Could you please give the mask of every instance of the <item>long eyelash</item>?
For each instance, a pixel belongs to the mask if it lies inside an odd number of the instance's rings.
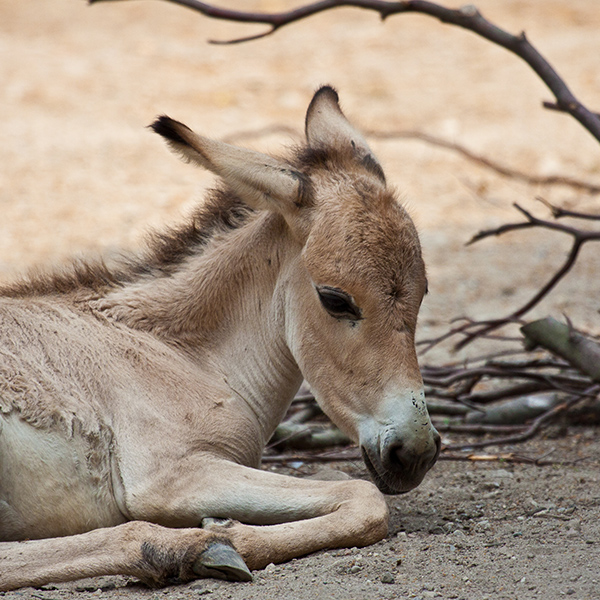
[[[356,305],[351,297],[345,292],[339,289],[327,286],[322,286],[316,290],[319,296],[321,302],[326,311],[336,318],[346,318],[352,320],[357,321],[362,319],[362,314],[360,308]],[[339,306],[334,306],[337,302]]]

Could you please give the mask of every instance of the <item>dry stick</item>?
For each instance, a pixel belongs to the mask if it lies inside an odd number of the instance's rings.
[[[567,408],[566,403],[563,403],[545,413],[536,419],[530,427],[520,433],[510,436],[495,438],[487,440],[462,444],[450,444],[445,446],[443,450],[454,451],[461,451],[487,447],[494,445],[504,445],[524,442],[535,436],[541,428],[543,424]]]
[[[576,394],[590,385],[589,378],[583,376],[562,360],[536,359],[516,362],[512,361],[498,362],[494,357],[483,365],[467,366],[456,364],[448,366],[436,367],[424,365],[421,370],[426,387],[426,396],[459,402],[476,410],[482,410],[481,405],[488,405],[498,400],[507,399],[543,391],[554,390],[562,391],[568,394]],[[524,382],[499,389],[479,392],[472,392],[473,383],[478,383],[485,378],[494,380],[509,379],[524,379]],[[463,380],[467,382],[467,386],[462,385]]]
[[[522,348],[510,348],[512,349],[497,351],[493,353],[476,356],[469,358],[468,362],[471,364],[475,364],[481,362],[487,363],[503,357],[530,354]],[[440,373],[446,371],[448,374],[453,372],[456,367],[464,367],[465,363],[465,359],[460,359],[460,360],[447,363],[443,365],[427,365],[422,368],[432,373]]]
[[[483,155],[474,152],[462,145],[439,137],[415,130],[402,130],[390,131],[364,130],[365,135],[373,139],[390,140],[406,139],[423,141],[427,144],[455,152],[470,161],[478,165],[489,169],[502,176],[520,181],[533,185],[563,185],[594,194],[600,192],[600,184],[594,184],[570,177],[561,175],[542,176],[529,174],[499,163]],[[274,125],[260,128],[241,131],[227,135],[221,139],[228,143],[234,143],[249,139],[281,133],[287,134],[295,138],[300,138],[300,132],[293,128],[285,125]]]
[[[491,377],[499,379],[513,379],[518,378],[548,383],[553,386],[565,384],[577,384],[583,382],[580,379],[574,380],[574,378],[560,373],[555,374],[531,372],[527,370],[504,370],[497,367],[487,367],[482,367],[457,369],[451,374],[444,377],[431,377],[424,373],[423,381],[427,384],[448,387],[466,378],[475,377]]]
[[[459,334],[464,335],[470,328],[482,325],[482,322],[477,321],[465,316],[452,319],[450,323],[463,322],[462,324],[455,327],[453,327],[438,337],[421,340],[416,343],[417,347],[421,348],[419,352],[422,356],[433,348],[447,340],[452,338]],[[496,336],[492,336],[483,331],[476,337],[488,339],[496,339]],[[502,321],[501,325],[505,325],[511,322],[503,320]],[[523,325],[523,322],[518,322],[515,324]],[[489,323],[489,321],[485,321],[484,323]]]
[[[464,454],[442,451],[438,460],[479,462],[525,463],[539,466],[571,464],[586,458],[573,461],[556,460],[558,461],[544,460],[548,453],[538,458],[529,457],[513,453],[491,454]],[[304,463],[323,462],[346,462],[363,461],[358,448],[352,447],[344,451],[314,454],[315,453],[302,453],[271,455],[262,456],[262,463],[283,463],[300,462]]]
[[[559,322],[552,318],[546,318],[529,323],[521,328],[523,334],[529,347],[543,346],[552,352],[564,358],[580,371],[586,374],[594,381],[600,382],[600,344],[583,335],[575,330],[568,324]]]
[[[542,227],[570,234],[573,238],[573,244],[566,260],[561,267],[543,287],[524,305],[505,318],[481,323],[481,328],[465,336],[463,340],[456,345],[456,349],[461,349],[482,334],[488,334],[495,329],[509,322],[515,322],[528,312],[542,300],[570,270],[575,263],[581,248],[585,242],[593,240],[600,240],[600,232],[592,232],[580,230],[563,224],[546,221],[535,217],[517,204],[513,205],[524,214],[528,221],[524,223],[510,224],[502,226],[494,230],[484,231],[474,236],[469,243],[473,243],[491,235],[500,235],[508,231],[536,226]]]
[[[431,416],[435,415],[454,416],[463,416],[472,410],[471,407],[464,406],[455,402],[451,403],[443,403],[432,401],[426,393],[427,400],[426,401],[428,411]]]
[[[493,235],[498,236],[507,232],[536,227],[541,227],[569,234],[573,237],[573,244],[565,262],[545,285],[524,305],[506,317],[481,321],[473,321],[463,317],[465,323],[450,330],[438,338],[422,341],[421,344],[426,344],[425,352],[445,340],[458,334],[464,335],[463,339],[455,345],[455,349],[459,350],[479,338],[487,336],[493,331],[510,323],[517,323],[524,324],[519,320],[543,299],[571,269],[575,263],[581,248],[585,242],[600,240],[600,232],[582,230],[562,224],[548,221],[537,218],[517,204],[513,205],[526,217],[527,221],[503,225],[495,229],[482,231],[474,236],[468,243],[470,244]]]
[[[469,395],[466,399],[473,405],[477,406],[490,404],[499,400],[504,400],[556,389],[551,382],[536,382],[534,381],[497,390],[493,390],[488,392],[476,392]]]
[[[479,462],[496,462],[519,463],[532,464],[537,466],[560,465],[574,464],[591,457],[585,457],[571,461],[559,460],[545,460],[545,458],[555,450],[536,458],[530,457],[513,453],[495,454],[456,454],[448,452],[440,455],[439,460]]]
[[[576,218],[586,220],[600,220],[600,215],[567,210],[561,207],[554,205],[546,200],[542,197],[538,196],[536,199],[542,203],[551,210],[553,217],[559,219],[557,218],[567,217]]]
[[[435,422],[434,425],[439,432],[450,433],[457,433],[481,435],[492,433],[515,433],[522,432],[529,427],[524,425],[497,424],[493,425],[489,424],[448,424]]]
[[[486,365],[506,369],[520,368],[518,369],[529,368],[549,368],[562,370],[569,367],[569,363],[565,360],[557,358],[552,355],[541,357],[529,358],[522,360],[509,361],[505,360],[501,361],[497,360],[495,356],[487,357]],[[532,350],[523,350],[522,352],[530,353]]]
[[[425,365],[420,369],[426,382],[432,381],[439,385],[448,387],[457,381],[469,376],[481,378],[486,375],[495,375],[499,373],[508,373],[515,378],[520,373],[529,373],[528,369],[546,370],[551,369],[562,372],[570,366],[567,361],[552,359],[542,359],[538,358],[524,361],[497,361],[497,355],[492,355],[484,364],[469,366],[463,363],[438,366]],[[574,378],[568,376],[567,381],[572,381]],[[579,381],[584,382],[585,378],[580,377]],[[469,360],[470,363],[479,361]]]
[[[529,427],[521,433],[509,436],[476,442],[463,444],[454,444],[446,445],[444,449],[450,451],[473,449],[487,447],[493,445],[502,445],[520,443],[528,440],[535,436],[544,425],[566,410],[592,393],[597,393],[600,386],[592,386],[583,393],[561,403],[550,409],[535,419]]]
[[[366,129],[365,134],[370,137],[376,139],[391,140],[400,138],[421,140],[429,144],[456,152],[474,163],[487,168],[503,176],[528,183],[532,185],[564,185],[577,189],[587,191],[594,194],[600,192],[600,185],[588,183],[568,176],[554,175],[549,176],[531,175],[501,164],[482,155],[473,152],[458,143],[448,141],[441,138],[417,131],[398,131],[382,132]]]
[[[465,401],[469,403],[469,408],[474,408],[480,410],[480,405],[487,405],[500,400],[509,399],[555,389],[551,383],[541,382],[529,382],[487,392],[475,392],[464,396],[450,391],[444,392],[434,388],[426,388],[425,392],[427,399],[428,409],[431,403],[429,398],[434,397],[441,399],[453,400],[458,402]],[[456,411],[458,415],[469,409],[459,405],[460,412]],[[449,411],[445,413],[440,411],[436,414],[454,414]]]
[[[166,0],[193,9],[208,17],[237,22],[264,24],[271,28],[267,31],[259,34],[233,40],[224,43],[238,43],[262,38],[291,23],[325,11],[340,7],[355,7],[380,13],[382,20],[392,15],[404,13],[421,13],[438,19],[443,23],[455,25],[473,32],[493,43],[502,47],[521,58],[531,67],[550,90],[556,98],[556,106],[568,113],[581,123],[584,128],[600,142],[600,117],[586,108],[573,94],[562,79],[544,57],[529,43],[524,32],[517,36],[510,34],[485,19],[473,4],[456,10],[447,8],[425,0],[408,0],[397,2],[378,0],[322,0],[288,11],[277,13],[248,12],[219,8],[198,0]],[[90,0],[91,4],[101,0]]]
[[[544,101],[543,103],[543,107],[552,110],[561,112],[565,112],[565,109],[557,104],[552,102]],[[592,113],[594,114],[599,117],[600,117],[600,113],[596,112],[597,113]]]

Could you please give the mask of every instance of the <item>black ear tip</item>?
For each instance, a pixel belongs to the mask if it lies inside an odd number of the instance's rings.
[[[318,105],[323,101],[331,103],[336,107],[339,112],[341,112],[339,105],[339,97],[337,92],[331,85],[323,85],[315,93],[309,105],[306,115],[306,122],[305,129],[308,125],[308,122],[317,105]]]
[[[149,127],[156,133],[160,135],[164,138],[170,141],[183,144],[188,144],[182,136],[180,132],[182,128],[188,129],[185,125],[168,117],[169,116],[162,115],[157,118]]]
[[[318,89],[313,98],[313,100],[321,96],[330,96],[337,103],[339,103],[339,97],[338,93],[335,88],[329,85],[323,85]]]
[[[160,115],[162,116],[157,117],[155,121],[148,127],[160,135],[165,135],[166,132],[172,129],[172,119],[165,115]]]

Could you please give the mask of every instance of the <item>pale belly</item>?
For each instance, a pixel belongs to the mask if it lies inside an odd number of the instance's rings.
[[[0,412],[0,540],[29,539],[70,535],[101,527],[119,524],[126,520],[120,511],[114,498],[111,474],[110,455],[110,436],[105,432],[83,435],[75,429],[69,432],[37,428],[22,420],[15,411],[5,415]]]

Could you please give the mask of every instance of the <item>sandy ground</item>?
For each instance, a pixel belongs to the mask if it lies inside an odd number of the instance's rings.
[[[169,114],[211,137],[237,139],[258,150],[277,151],[300,135],[306,106],[316,86],[328,82],[338,87],[346,113],[365,130],[424,132],[464,146],[506,165],[534,175],[566,175],[600,185],[599,144],[570,117],[540,108],[552,96],[526,65],[512,55],[464,31],[416,14],[392,17],[383,25],[374,14],[343,8],[294,25],[260,41],[231,47],[206,44],[208,38],[221,40],[257,32],[260,28],[208,20],[180,7],[159,2],[120,2],[88,6],[82,1],[0,2],[0,104],[3,124],[0,151],[0,279],[8,279],[34,263],[63,261],[68,255],[136,246],[146,229],[181,218],[200,198],[213,177],[176,160],[146,127],[159,112]],[[205,582],[153,592],[118,580],[7,594],[7,598],[57,599],[92,595],[187,598],[207,593],[212,598],[394,598],[401,597],[486,598],[600,598],[599,443],[595,431],[576,430],[565,440],[541,440],[527,451],[541,454],[555,448],[554,456],[586,460],[566,468],[441,463],[418,491],[389,501],[394,515],[390,539],[369,549],[325,553],[265,571],[250,586]],[[578,210],[599,210],[598,198],[568,186],[532,185],[498,175],[450,151],[412,139],[369,140],[418,223],[428,265],[430,289],[421,317],[421,338],[443,331],[454,316],[486,317],[504,314],[531,296],[565,257],[569,238],[548,232],[519,232],[464,248],[464,243],[477,231],[521,218],[511,206],[516,201],[542,217],[549,215],[536,196]],[[511,32],[524,31],[590,109],[600,110],[600,12],[596,1],[485,0],[477,3],[483,14]],[[600,334],[597,293],[600,252],[590,243],[572,273],[531,316],[568,315],[576,325]],[[291,6],[289,1],[229,1],[229,5],[275,11]],[[446,351],[440,349],[425,360],[443,360]],[[359,464],[347,466],[355,476],[363,474]],[[273,125],[281,129],[267,134],[259,132]]]
[[[525,450],[533,456],[541,456],[553,451],[553,457],[582,462],[569,466],[534,467],[530,465],[439,463],[421,486],[406,496],[388,497],[392,516],[389,538],[370,547],[327,551],[255,572],[253,582],[244,584],[206,580],[154,590],[146,588],[134,580],[122,577],[104,577],[5,593],[6,600],[190,600],[199,596],[214,600],[322,600],[391,600],[440,598],[450,600],[558,600],[565,598],[597,600],[600,596],[600,445],[596,431],[578,429],[558,440],[538,440]],[[355,477],[367,477],[365,469],[358,464],[335,465]],[[305,477],[321,467],[302,466],[295,474]]]

